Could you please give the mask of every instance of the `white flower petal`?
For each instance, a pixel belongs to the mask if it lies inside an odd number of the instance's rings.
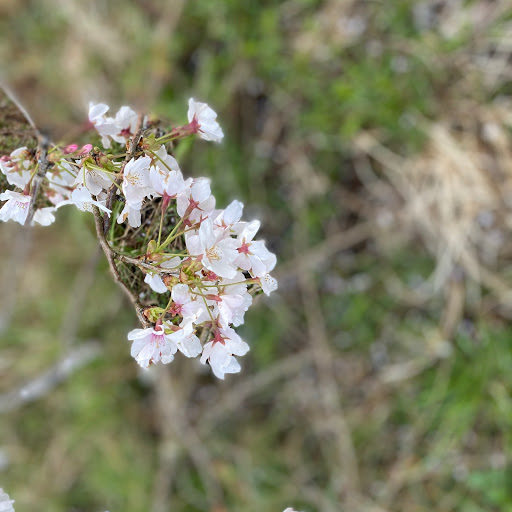
[[[154,274],[152,275],[148,273],[145,277],[144,282],[149,285],[151,289],[157,293],[166,293],[168,290],[161,278],[158,274]]]

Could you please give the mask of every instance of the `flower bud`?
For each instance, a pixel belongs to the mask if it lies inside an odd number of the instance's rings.
[[[47,155],[47,158],[48,162],[52,163],[56,163],[57,162],[61,159],[61,155],[59,152],[55,151]]]
[[[78,150],[78,145],[76,144],[71,144],[62,149],[62,151],[65,155],[73,153]]]
[[[179,284],[180,280],[178,277],[170,275],[165,275],[162,279],[166,287],[170,289],[177,284]]]
[[[91,144],[85,144],[80,150],[80,151],[77,156],[82,157],[89,155],[92,149],[93,148]]]
[[[155,240],[151,240],[148,244],[147,249],[145,256],[147,260],[154,261],[156,262],[161,261],[162,257],[161,253],[160,253],[156,250],[158,249],[158,245]]]

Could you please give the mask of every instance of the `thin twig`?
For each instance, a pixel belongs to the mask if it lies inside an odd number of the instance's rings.
[[[164,268],[159,266],[146,263],[144,261],[137,258],[133,258],[122,254],[116,253],[115,257],[121,261],[128,263],[156,272],[164,274],[179,274],[180,270],[174,269]]]

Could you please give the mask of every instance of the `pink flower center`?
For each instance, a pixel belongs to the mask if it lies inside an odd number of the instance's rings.
[[[180,315],[183,305],[181,304],[177,304],[175,303],[169,310],[170,312],[173,316]]]
[[[218,280],[218,276],[212,271],[204,271],[203,269],[203,274],[205,275],[205,279],[208,281],[216,281]]]
[[[249,243],[243,243],[241,247],[237,249],[239,253],[248,255],[250,252],[249,248],[251,244]]]
[[[197,131],[200,131],[200,125],[198,121],[197,116],[195,113],[192,120],[189,124],[188,127],[192,133],[197,133]]]
[[[222,343],[220,344],[225,345],[224,339],[221,334],[220,332],[221,331],[217,329],[214,334],[213,344],[218,343]]]
[[[151,336],[150,342],[158,348],[162,342],[163,338],[163,332],[162,330],[162,334],[158,334],[152,333]]]

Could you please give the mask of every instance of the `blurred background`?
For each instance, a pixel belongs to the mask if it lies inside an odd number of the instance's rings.
[[[188,97],[209,103],[217,112],[226,138],[220,146],[198,140],[178,146],[177,157],[186,176],[210,176],[219,207],[237,198],[246,204],[244,219],[260,218],[266,243],[278,256],[279,291],[270,298],[259,297],[240,332],[252,349],[242,360],[243,372],[218,381],[196,362],[179,357],[170,365],[142,373],[130,356],[126,333],[137,326],[135,314],[111,278],[95,237],[92,217],[72,209],[60,209],[56,224],[28,233],[9,223],[0,226],[0,485],[16,500],[15,511],[86,512],[197,512],[281,512],[287,505],[306,512],[512,511],[512,468],[508,455],[512,446],[512,245],[509,241],[512,227],[512,6],[508,0],[353,1],[349,0],[223,1],[208,2],[162,1],[0,0],[0,73],[39,125],[57,142],[76,143],[86,126],[88,100],[106,101],[114,110],[127,103],[175,123],[185,122]],[[5,154],[31,136],[22,119],[4,98],[0,104],[0,149]]]

